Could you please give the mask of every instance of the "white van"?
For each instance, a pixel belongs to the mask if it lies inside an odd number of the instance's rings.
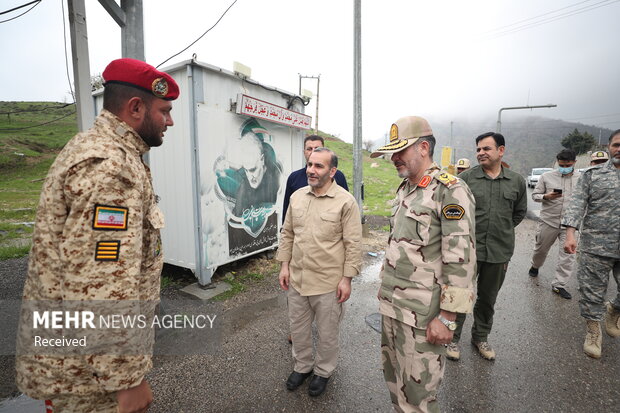
[[[533,188],[535,187],[538,182],[540,175],[541,175],[545,172],[547,172],[553,170],[553,168],[533,168],[530,174],[527,178],[527,183],[528,187]]]

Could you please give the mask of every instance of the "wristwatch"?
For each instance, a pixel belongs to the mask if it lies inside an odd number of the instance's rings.
[[[444,324],[450,331],[455,331],[457,327],[457,323],[455,321],[451,321],[447,319],[440,315],[437,316],[438,320]]]

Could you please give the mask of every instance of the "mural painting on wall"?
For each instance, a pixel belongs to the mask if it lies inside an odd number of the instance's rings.
[[[277,159],[273,148],[269,142],[271,138],[269,132],[255,119],[249,119],[242,124],[239,137],[227,142],[227,150],[215,160],[214,169],[216,180],[216,194],[223,203],[225,208],[228,227],[228,247],[230,256],[244,255],[267,247],[277,242],[278,225],[276,200],[281,183],[282,165]]]

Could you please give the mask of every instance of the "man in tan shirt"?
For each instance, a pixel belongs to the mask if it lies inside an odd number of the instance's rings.
[[[566,229],[560,225],[565,211],[568,207],[571,196],[580,174],[573,169],[576,162],[576,153],[570,149],[564,149],[557,154],[558,169],[543,173],[531,195],[533,200],[542,204],[536,237],[536,241],[529,273],[529,277],[537,277],[551,247],[557,239],[560,246],[564,245],[566,234]],[[554,279],[552,283],[552,291],[565,299],[572,299],[571,295],[566,289],[567,282],[573,272],[575,256],[566,252],[560,247]]]
[[[318,396],[324,392],[329,379],[336,367],[339,350],[339,327],[344,311],[342,304],[349,298],[351,291],[351,278],[359,274],[361,263],[360,244],[362,231],[359,209],[353,196],[334,182],[337,166],[337,156],[328,148],[316,148],[308,159],[307,168],[308,186],[297,190],[291,197],[282,232],[279,249],[276,259],[282,263],[279,279],[280,286],[288,292],[288,308],[293,344],[292,353],[295,365],[286,383],[287,389],[295,391],[314,371],[314,376],[309,385],[309,396]],[[312,323],[314,319],[318,330],[318,340],[314,362],[312,355]]]

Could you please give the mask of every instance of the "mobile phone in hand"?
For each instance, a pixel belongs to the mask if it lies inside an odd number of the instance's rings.
[[[562,194],[562,189],[553,189],[553,192],[556,193]]]

